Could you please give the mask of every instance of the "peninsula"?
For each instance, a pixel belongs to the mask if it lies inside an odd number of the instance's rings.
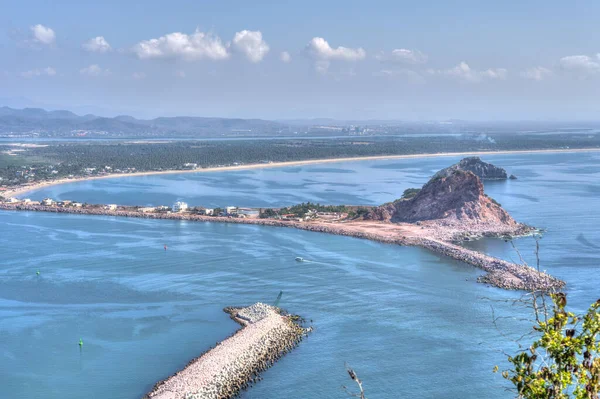
[[[564,287],[564,282],[526,265],[520,265],[492,257],[463,247],[459,242],[482,237],[510,237],[532,233],[535,229],[516,221],[495,201],[485,194],[481,180],[471,171],[456,169],[445,175],[437,175],[420,189],[412,189],[398,200],[378,207],[336,206],[327,206],[316,209],[309,204],[284,210],[276,209],[240,209],[232,206],[222,209],[190,208],[184,203],[177,203],[172,207],[130,207],[114,205],[92,205],[69,202],[57,203],[49,199],[40,202],[12,199],[0,204],[0,209],[145,218],[252,224],[280,227],[290,227],[310,231],[356,237],[393,244],[418,246],[439,254],[473,265],[487,272],[478,281],[506,289],[529,290],[550,290]]]

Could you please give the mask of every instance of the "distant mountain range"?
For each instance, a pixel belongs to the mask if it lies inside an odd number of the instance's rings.
[[[112,118],[102,117],[90,114],[81,116],[65,110],[48,111],[38,108],[15,109],[7,107],[0,107],[0,134],[35,135],[63,137],[76,136],[144,137],[153,136],[193,137],[228,136],[238,135],[245,136],[271,136],[290,133],[289,125],[277,122],[257,119],[237,119],[202,117],[161,117],[149,120],[137,119],[131,116],[123,115]]]
[[[457,120],[435,121],[365,120],[345,121],[326,118],[281,120],[277,121],[254,119],[179,116],[175,117],[160,117],[152,119],[139,119],[126,115],[111,117],[104,117],[88,114],[82,116],[66,110],[57,110],[49,111],[39,108],[29,108],[17,109],[4,106],[0,108],[0,137],[55,137],[66,138],[71,137],[104,138],[192,138],[225,137],[264,137],[293,136],[300,134],[323,136],[410,134],[442,134],[451,133],[482,134],[563,132],[570,133],[584,133],[600,131],[600,122],[516,121],[495,121],[490,122]]]

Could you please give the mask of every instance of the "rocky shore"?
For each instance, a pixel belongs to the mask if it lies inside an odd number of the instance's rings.
[[[528,266],[511,263],[456,245],[451,242],[464,237],[465,232],[451,223],[446,224],[435,221],[428,221],[421,224],[399,223],[389,223],[378,221],[363,221],[338,223],[316,222],[301,222],[272,219],[252,219],[205,216],[186,213],[146,213],[133,211],[111,210],[99,208],[63,208],[52,206],[0,203],[0,210],[48,212],[57,213],[111,216],[156,219],[245,224],[279,227],[290,227],[309,231],[348,236],[391,244],[418,246],[439,254],[470,264],[487,272],[479,281],[504,289],[523,290],[539,290],[558,289],[564,286],[564,282]],[[472,230],[474,236],[501,236],[507,234],[518,234],[525,231],[523,225],[516,225],[513,230],[483,231]]]
[[[302,327],[296,322],[294,316],[286,315],[278,308],[260,303],[248,307],[238,308],[233,307],[224,309],[232,318],[243,326],[240,330],[188,364],[185,368],[167,379],[156,384],[151,392],[146,395],[143,399],[222,399],[235,397],[242,390],[260,380],[259,373],[272,366],[279,358],[293,349],[310,330]]]

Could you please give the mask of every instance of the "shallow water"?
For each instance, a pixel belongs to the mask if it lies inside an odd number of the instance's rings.
[[[0,212],[0,398],[79,398],[83,397],[138,398],[155,384],[238,328],[221,309],[226,306],[260,301],[273,302],[280,290],[285,291],[280,305],[313,321],[316,331],[295,350],[264,374],[264,380],[242,395],[246,398],[345,398],[340,386],[349,383],[343,362],[355,368],[365,385],[369,398],[511,398],[501,377],[491,372],[494,365],[506,365],[500,349],[516,350],[492,323],[491,305],[498,315],[526,315],[503,301],[520,295],[475,283],[479,270],[414,248],[393,246],[356,239],[281,228],[69,215]],[[456,158],[343,163],[229,173],[212,173],[105,180],[58,186],[30,195],[98,202],[168,204],[177,199],[202,205],[278,206],[308,200],[329,203],[375,204],[397,198],[405,188],[421,186],[435,171],[454,162]],[[597,230],[600,183],[600,156],[595,154],[540,154],[484,157],[520,177],[517,181],[486,183],[486,190],[519,220],[547,228],[542,244],[542,267],[568,282],[570,302],[579,310],[600,297],[598,265],[600,236]],[[506,258],[516,257],[511,247],[498,239],[467,244]],[[499,327],[512,337],[527,330],[528,323],[505,319]],[[517,240],[525,258],[531,261],[533,240],[529,238]],[[312,262],[294,262],[297,255]],[[81,351],[77,344],[80,337],[85,341]]]

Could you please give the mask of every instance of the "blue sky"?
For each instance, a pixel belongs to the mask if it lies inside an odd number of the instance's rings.
[[[101,1],[1,1],[0,31],[0,105],[30,105],[110,115],[126,113],[141,117],[176,115],[254,117],[274,119],[324,117],[343,119],[392,119],[423,120],[456,118],[476,120],[554,119],[571,120],[600,119],[600,28],[597,21],[600,10],[599,1],[383,1]]]

